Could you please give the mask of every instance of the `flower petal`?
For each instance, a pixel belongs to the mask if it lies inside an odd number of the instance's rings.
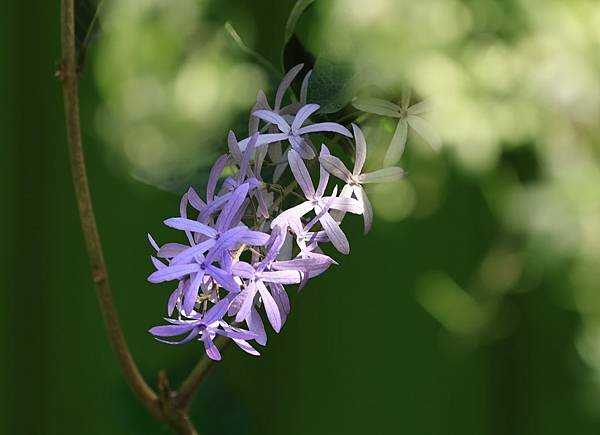
[[[204,270],[199,270],[194,276],[188,285],[187,289],[185,291],[183,302],[183,311],[189,314],[193,311],[198,295],[201,282],[204,277]]]
[[[382,99],[369,97],[364,98],[358,98],[351,104],[356,108],[362,111],[388,117],[400,118],[400,113],[401,107],[393,103]]]
[[[236,275],[242,278],[247,279],[253,278],[256,272],[253,266],[246,262],[242,261],[239,261],[232,265],[232,272]]]
[[[231,129],[228,134],[228,149],[231,156],[235,162],[239,164],[242,159],[242,151],[234,132]],[[250,142],[251,138],[248,138]]]
[[[159,337],[169,337],[178,336],[187,333],[192,330],[197,328],[199,326],[195,323],[189,323],[185,324],[178,324],[162,325],[151,328],[149,331],[152,335]]]
[[[304,65],[302,63],[295,66],[288,71],[283,78],[278,87],[275,97],[275,101],[274,110],[278,112],[281,107],[281,104],[283,100],[285,93],[290,86],[293,81]]]
[[[353,132],[355,140],[356,148],[356,154],[353,172],[355,176],[359,175],[362,171],[366,158],[367,150],[367,146],[366,141],[364,135],[362,131],[356,124],[352,124]]]
[[[213,323],[216,321],[221,320],[227,311],[232,300],[232,297],[225,297],[218,302],[209,309],[205,314],[202,320],[203,323],[208,325]]]
[[[290,130],[290,126],[282,116],[277,113],[273,111],[265,110],[257,110],[252,113],[252,115],[278,127],[279,130],[283,133],[288,133]]]
[[[211,338],[209,334],[208,335],[205,330],[202,335],[202,341],[204,345],[207,356],[211,359],[215,361],[221,360],[221,355],[218,349]]]
[[[249,230],[242,234],[242,235],[239,239],[240,243],[244,243],[248,245],[257,246],[262,246],[266,245],[270,238],[269,234],[262,232]]]
[[[373,183],[392,182],[397,181],[403,178],[405,174],[404,170],[398,167],[388,167],[368,173],[361,174],[359,177],[359,181],[365,184],[369,183]]]
[[[349,254],[350,248],[348,240],[337,222],[333,219],[329,213],[325,213],[319,220],[325,231],[330,240],[335,247],[338,251],[344,254]]]
[[[330,208],[334,210],[338,210],[344,212],[349,212],[355,214],[363,214],[363,208],[358,200],[353,198],[341,197],[337,197],[335,198],[323,198],[331,201]]]
[[[266,145],[264,145],[256,148],[256,154],[254,160],[254,173],[260,176],[262,169],[263,163],[268,152],[268,148],[270,148]]]
[[[272,232],[272,233],[268,242],[269,248],[265,256],[261,262],[256,266],[257,270],[261,272],[268,266],[273,262],[278,255],[285,241],[286,236],[287,232],[280,227],[275,227]]]
[[[150,243],[153,248],[158,252],[160,249],[158,245],[152,236],[148,232],[147,236]]]
[[[295,178],[307,199],[311,199],[314,198],[315,194],[314,186],[309,173],[301,157],[296,151],[292,149],[288,154],[288,159],[290,166],[292,172]]]
[[[269,288],[273,297],[279,308],[282,320],[282,325],[284,324],[287,317],[290,311],[290,304],[288,295],[283,286],[278,284],[270,284]]]
[[[384,159],[384,166],[391,166],[397,163],[400,159],[403,153],[406,144],[407,138],[407,131],[408,125],[406,119],[401,119],[399,121]]]
[[[177,265],[165,267],[158,270],[153,273],[148,277],[148,281],[152,283],[157,283],[169,281],[179,279],[187,275],[197,272],[201,267],[197,264],[185,264],[183,265]]]
[[[352,197],[353,189],[353,185],[347,184],[345,184],[339,196],[339,197],[344,198],[350,198]],[[330,214],[337,222],[341,222],[345,216],[345,212],[340,211],[336,210],[332,210]]]
[[[266,98],[266,96],[262,90],[259,90],[257,96],[257,100],[255,104],[251,110],[251,114],[249,118],[248,127],[248,134],[251,135],[259,130],[260,119],[252,115],[252,112],[263,109],[270,110],[270,107]]]
[[[309,125],[296,130],[297,134],[303,134],[321,132],[334,132],[343,135],[347,137],[352,137],[352,133],[348,129],[337,123],[331,122],[323,122]]]
[[[171,294],[168,301],[167,308],[167,313],[170,317],[171,316],[180,299],[182,291],[182,284],[181,280],[178,286]]]
[[[249,169],[249,164],[251,155],[254,151],[259,134],[258,132],[255,132],[250,138],[242,157],[241,163],[239,163],[239,167],[238,171],[237,178],[238,183],[242,183],[244,180]]]
[[[242,291],[238,297],[243,297],[243,301],[237,313],[235,318],[236,322],[240,322],[248,319],[253,309],[256,290],[255,282],[253,280],[248,283],[246,288]],[[250,323],[248,326],[250,327]]]
[[[164,263],[153,256],[151,256],[151,260],[153,264],[157,270],[163,269],[166,267],[167,267]]]
[[[242,206],[249,190],[249,185],[246,183],[241,185],[234,191],[218,217],[215,226],[218,231],[221,232],[225,231],[230,228],[236,214]]]
[[[370,202],[367,196],[365,189],[361,186],[356,186],[355,191],[363,208],[364,234],[366,235],[370,230],[372,226],[373,218],[373,210]]]
[[[300,272],[296,270],[282,270],[280,271],[271,271],[263,272],[259,275],[264,282],[272,283],[285,284],[295,284],[300,282],[302,277]]]
[[[220,286],[224,288],[228,291],[234,293],[239,293],[240,289],[239,285],[234,278],[232,274],[225,271],[215,266],[211,265],[206,265],[206,270],[210,275]]]
[[[194,220],[183,218],[169,218],[164,221],[164,224],[169,227],[180,230],[189,231],[199,233],[209,237],[214,237],[218,234],[216,230],[206,225]]]
[[[294,119],[291,127],[291,131],[294,132],[298,130],[310,116],[321,107],[317,104],[306,104],[299,109]]]
[[[193,206],[197,211],[201,211],[206,205],[202,200],[194,189],[190,187],[187,192],[189,204]],[[216,165],[219,160],[224,160],[226,163],[227,157],[226,155],[221,155],[214,164]],[[215,177],[218,181],[219,174]],[[216,184],[216,180],[214,183]],[[213,190],[214,193],[214,187]]]
[[[319,182],[315,193],[315,197],[318,198],[322,197],[324,195],[329,179],[330,173],[320,164],[319,171]],[[326,145],[322,144],[320,156],[326,157],[331,155]]]
[[[260,354],[256,349],[245,340],[240,339],[236,338],[232,338],[232,339],[237,346],[244,351],[250,355],[259,356]]]
[[[289,221],[296,218],[300,218],[308,213],[314,209],[313,202],[307,201],[291,208],[286,210],[278,215],[271,223],[271,229],[280,226],[287,227]]]
[[[213,213],[222,208],[224,204],[226,204],[228,200],[232,193],[233,192],[227,192],[220,196],[216,197],[211,201],[207,205],[199,214],[198,221],[203,222],[208,222]]]
[[[290,270],[306,272],[308,273],[315,270],[321,270],[332,264],[336,264],[336,262],[331,258],[325,255],[317,255],[313,257],[303,258],[297,258],[292,260],[275,262],[272,266],[273,270]]]
[[[410,115],[418,115],[426,112],[430,110],[431,108],[431,101],[429,100],[424,100],[420,102],[413,105],[408,108],[407,113]]]
[[[240,239],[244,233],[249,230],[244,226],[239,226],[230,229],[223,233],[221,235],[216,242],[209,252],[206,257],[206,262],[211,263],[217,259],[224,251],[233,247],[240,244]]]
[[[269,133],[267,134],[261,134],[258,138],[255,146],[257,147],[263,145],[285,140],[289,137],[287,133]],[[251,138],[249,137],[238,142],[240,150],[244,151]]]
[[[305,76],[302,82],[300,92],[300,97],[299,99],[301,104],[307,104],[308,88],[309,84],[311,75],[312,75],[312,70],[309,70]]]
[[[321,165],[327,172],[336,177],[347,183],[350,182],[350,177],[351,175],[349,171],[341,160],[335,156],[331,155],[323,155],[319,157],[319,161]]]
[[[270,293],[266,287],[261,281],[257,281],[256,285],[260,294],[265,310],[267,317],[273,328],[276,332],[280,331],[282,325],[280,312],[278,307],[275,301]]]
[[[288,139],[291,145],[292,145],[292,149],[296,151],[303,159],[309,160],[315,158],[315,153],[308,141],[303,138],[299,136],[289,136]],[[289,160],[289,153],[288,158]]]
[[[206,201],[211,202],[215,195],[215,190],[220,177],[227,164],[227,160],[228,158],[226,154],[222,154],[215,162],[210,171],[210,175],[208,177],[208,181],[206,185]],[[192,205],[195,209],[199,211],[199,209],[196,204],[196,198],[189,198]]]
[[[441,144],[441,139],[437,133],[430,124],[422,118],[417,116],[408,116],[408,124],[436,151],[439,151]]]
[[[173,258],[178,254],[189,248],[189,246],[178,243],[167,243],[161,247],[157,253],[157,256],[163,258]]]
[[[262,319],[259,314],[257,310],[252,305],[249,316],[246,317],[246,322],[250,331],[255,335],[255,339],[257,343],[264,346],[267,342],[267,336]]]

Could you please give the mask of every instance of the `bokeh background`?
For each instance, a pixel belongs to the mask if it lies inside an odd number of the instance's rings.
[[[260,359],[231,348],[200,390],[190,412],[201,434],[450,434],[509,435],[597,434],[600,429],[600,4],[593,0],[420,0],[318,0],[298,21],[297,38],[306,50],[351,63],[362,80],[386,92],[408,86],[434,103],[428,118],[444,142],[437,154],[412,132],[401,165],[410,173],[404,183],[372,189],[376,221],[372,234],[363,238],[360,220],[348,221],[352,253],[293,299],[292,314],[280,335],[272,333]],[[279,69],[285,24],[294,1],[113,0],[102,3],[99,33],[91,36],[81,83],[83,136],[94,203],[123,327],[142,372],[153,384],[159,369],[165,368],[176,385],[202,354],[201,346],[169,347],[153,341],[146,329],[160,322],[168,289],[146,283],[151,267],[146,232],[165,240],[174,235],[160,226],[163,219],[177,213],[178,197],[170,192],[191,183],[200,187],[208,165],[222,148],[230,125],[244,133],[243,118],[260,87],[269,89]],[[3,292],[0,431],[7,434],[167,434],[127,390],[106,339],[89,274],[68,168],[60,84],[53,75],[60,58],[58,4],[13,2],[0,15],[0,96],[0,124],[1,272]],[[386,119],[371,119],[366,127],[376,160],[382,156],[395,126]],[[258,59],[235,43],[223,25],[228,21]]]

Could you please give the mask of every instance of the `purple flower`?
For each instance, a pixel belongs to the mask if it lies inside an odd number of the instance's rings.
[[[239,166],[239,170],[235,176],[230,176],[224,181],[223,185],[226,190],[232,190],[240,186],[242,182],[247,182],[250,187],[251,196],[255,197],[258,202],[258,215],[264,217],[269,217],[268,207],[270,202],[272,202],[272,194],[267,193],[263,187],[264,183],[259,180],[260,172],[258,176],[254,175],[256,170],[260,171],[260,166],[256,166],[254,172],[249,166],[251,156],[255,150],[255,146],[259,136],[258,133],[254,133],[251,137],[244,151],[242,152],[234,133],[230,131],[228,137],[228,145],[230,153],[234,162]]]
[[[285,140],[289,141],[291,148],[297,152],[305,159],[311,159],[315,157],[315,153],[309,141],[303,136],[309,133],[326,132],[334,132],[348,137],[352,137],[351,133],[344,127],[339,124],[331,122],[325,122],[303,126],[307,119],[321,107],[317,104],[307,104],[300,107],[294,118],[290,124],[283,116],[271,110],[256,110],[253,115],[277,127],[280,133],[268,134],[261,135],[258,139],[257,145],[263,145]],[[250,138],[248,138],[238,143],[243,150],[249,142]]]
[[[352,124],[354,135],[356,142],[356,156],[352,173],[348,170],[342,161],[338,158],[329,154],[323,154],[318,158],[323,168],[333,175],[346,183],[341,193],[341,197],[350,197],[354,195],[360,203],[364,210],[363,216],[364,221],[365,235],[369,231],[372,225],[373,214],[372,207],[364,189],[363,184],[383,182],[391,182],[400,180],[404,176],[404,172],[401,168],[395,167],[390,167],[367,173],[361,173],[366,159],[367,149],[366,141],[362,132],[358,126]]]
[[[325,197],[324,194],[329,178],[329,173],[322,167],[320,167],[320,177],[318,186],[316,190],[315,189],[306,166],[301,158],[296,151],[290,150],[289,157],[290,167],[294,176],[306,198],[304,202],[283,212],[276,218],[272,221],[271,228],[281,225],[288,226],[291,218],[295,217],[300,218],[311,211],[318,215],[327,201],[331,198],[330,209],[358,214],[362,214],[363,210],[360,204],[357,200],[352,198],[332,197]],[[328,237],[338,251],[345,254],[349,253],[349,243],[345,235],[338,224],[328,212],[320,214],[319,221]],[[322,144],[321,156],[330,155],[326,146]]]
[[[231,339],[243,350],[253,355],[259,355],[250,340],[264,346],[268,341],[260,311],[264,309],[268,321],[276,333],[280,331],[290,312],[290,301],[286,291],[287,285],[298,285],[298,292],[311,279],[326,271],[336,261],[322,251],[322,247],[330,243],[341,253],[348,254],[350,249],[349,241],[340,226],[345,213],[363,214],[366,231],[372,224],[372,210],[363,188],[365,183],[396,180],[404,173],[398,168],[388,168],[368,173],[362,171],[366,156],[366,142],[359,128],[353,125],[356,148],[355,164],[352,172],[322,144],[319,158],[319,178],[316,189],[304,159],[315,158],[315,150],[310,138],[310,133],[333,132],[349,137],[353,136],[344,126],[331,122],[308,122],[310,117],[316,118],[319,105],[306,103],[310,70],[302,82],[299,101],[284,105],[285,94],[303,66],[299,64],[285,75],[275,94],[274,105],[270,106],[263,91],[259,92],[249,124],[250,137],[238,142],[233,130],[228,134],[228,152],[220,156],[211,168],[204,199],[191,186],[181,199],[178,216],[164,220],[165,226],[185,232],[187,243],[171,242],[159,246],[150,235],[150,243],[157,253],[150,258],[156,270],[147,278],[151,283],[176,282],[167,302],[167,324],[152,328],[150,332],[160,341],[172,344],[201,341],[209,358],[219,360],[222,356],[213,341],[218,334]],[[275,183],[289,165],[295,181],[285,188]],[[330,195],[326,194],[331,173],[346,183],[338,197],[338,187],[334,185]],[[285,197],[292,194],[301,201],[293,204]],[[282,140],[290,144],[282,154]],[[267,123],[259,128],[261,119]],[[271,162],[264,162],[268,154]]]
[[[245,320],[251,330],[256,330],[262,340],[256,340],[261,344],[266,344],[266,337],[260,316],[256,316],[254,305],[254,297],[259,293],[269,320],[274,330],[278,332],[283,324],[289,310],[289,301],[279,291],[283,289],[282,284],[300,283],[302,277],[299,271],[272,272],[268,271],[275,260],[284,242],[285,234],[282,229],[276,228],[273,232],[268,244],[268,251],[262,260],[253,264],[241,261],[234,264],[231,271],[244,280],[245,288],[236,298],[238,306],[229,313],[235,315],[237,323]],[[274,294],[269,293],[268,286]]]
[[[258,93],[257,101],[251,112],[262,110],[268,110],[281,115],[296,113],[300,106],[306,103],[306,98],[311,71],[308,72],[302,82],[300,96],[300,103],[293,103],[282,108],[283,99],[286,92],[297,75],[304,65],[300,64],[292,68],[283,78],[276,92],[274,105],[271,109],[265,94],[261,89]],[[272,162],[276,165],[273,175],[273,181],[277,182],[287,166],[287,152],[283,154],[280,140],[259,146],[257,150],[256,163],[258,167],[262,166],[263,161],[267,152]],[[249,123],[249,133],[251,134],[257,131],[259,126],[260,118],[251,115]],[[278,129],[275,125],[269,124],[267,128],[268,133],[273,134],[277,133]]]
[[[261,232],[249,230],[246,226],[238,225],[241,218],[240,213],[248,192],[248,184],[243,184],[232,193],[227,204],[221,211],[214,227],[192,220],[184,218],[172,218],[165,221],[167,226],[194,234],[190,247],[174,251],[168,266],[162,267],[150,275],[148,281],[155,283],[189,278],[189,282],[186,286],[183,296],[183,311],[190,314],[194,307],[201,286],[204,282],[207,275],[219,285],[231,292],[239,292],[239,285],[228,272],[213,264],[228,250],[242,244],[261,246],[267,243],[269,235]],[[162,256],[168,258],[163,251]]]
[[[231,339],[243,350],[251,354],[256,355],[260,354],[246,341],[255,338],[255,334],[243,329],[232,327],[222,320],[231,302],[231,297],[226,297],[217,303],[203,315],[198,315],[194,318],[189,320],[171,319],[164,319],[170,324],[151,328],[149,332],[155,336],[159,341],[169,344],[182,344],[197,339],[203,342],[207,355],[214,360],[220,360],[221,356],[219,351],[213,341],[216,335],[222,335]],[[178,341],[169,341],[162,339],[165,337],[173,337],[185,335],[185,337]]]
[[[307,102],[308,86],[312,71],[308,71],[303,80],[301,85],[299,102],[282,107],[284,95],[303,66],[303,64],[299,64],[294,67],[284,76],[276,92],[274,106],[271,108],[264,93],[260,90],[257,97],[257,102],[253,108],[252,113],[259,110],[266,110],[282,116],[289,123],[293,123],[294,116]],[[278,132],[277,124],[267,123],[267,130],[269,134],[262,137],[257,151],[256,164],[260,167],[267,152],[271,160],[275,165],[273,176],[273,182],[277,182],[287,167],[287,155],[289,147],[283,153],[280,141],[286,138]],[[259,130],[258,129],[260,118],[251,113],[249,127],[249,131],[251,134]],[[304,138],[308,142],[311,150],[310,139]],[[245,146],[245,142],[241,144]]]
[[[282,108],[283,99],[285,94],[296,77],[305,64],[298,64],[289,70],[284,76],[277,89],[273,107],[270,106],[265,94],[262,90],[259,90],[257,97],[257,101],[252,111],[263,109],[271,111],[278,114],[283,113],[291,113],[296,104],[292,104]],[[306,93],[308,84],[308,77],[310,77],[310,71],[303,81],[300,101],[302,102],[306,97]],[[250,128],[251,133],[252,133],[258,130],[258,118],[252,115],[251,115],[250,119],[256,121],[256,128]]]

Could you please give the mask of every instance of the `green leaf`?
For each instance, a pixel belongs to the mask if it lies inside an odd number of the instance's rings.
[[[289,16],[285,27],[284,42],[284,48],[294,33],[297,24],[301,16],[307,8],[313,4],[315,0],[297,0]]]
[[[353,96],[355,87],[355,75],[353,69],[349,63],[339,62],[335,62],[320,56],[316,60],[310,82],[308,92],[308,101],[321,105],[320,112],[325,114],[337,112],[343,108],[349,103]]]

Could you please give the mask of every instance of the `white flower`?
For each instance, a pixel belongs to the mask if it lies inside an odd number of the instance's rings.
[[[372,225],[373,215],[372,207],[364,189],[362,185],[367,183],[390,182],[399,180],[403,177],[404,171],[398,167],[389,167],[367,173],[361,173],[366,159],[367,147],[366,141],[362,132],[357,125],[352,124],[353,131],[356,144],[356,154],[354,166],[351,173],[339,158],[329,154],[322,154],[319,158],[320,163],[323,168],[332,175],[340,179],[346,183],[341,193],[340,197],[344,198],[351,197],[353,193],[363,209],[363,213],[365,234],[369,231]]]
[[[353,106],[362,111],[380,115],[399,119],[399,121],[384,159],[384,166],[391,166],[397,163],[400,159],[403,153],[407,139],[408,128],[409,126],[413,129],[427,142],[431,145],[434,150],[439,150],[441,144],[441,140],[438,135],[428,122],[419,116],[428,110],[429,105],[427,101],[422,101],[409,107],[410,97],[410,93],[404,93],[400,106],[394,103],[384,100],[376,98],[361,98],[357,99],[353,102]]]

